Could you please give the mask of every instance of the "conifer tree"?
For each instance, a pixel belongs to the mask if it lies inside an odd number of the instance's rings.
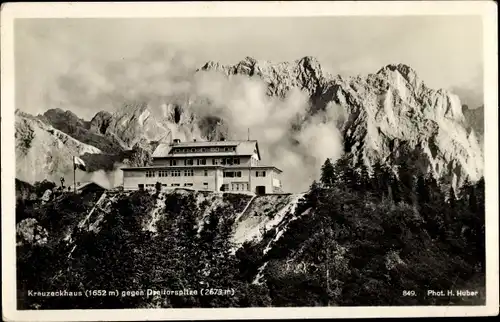
[[[343,186],[349,189],[355,189],[357,182],[357,176],[354,167],[350,161],[350,157],[348,154],[344,154],[335,164],[336,172]]]
[[[477,199],[478,213],[482,216],[484,216],[485,212],[485,186],[484,177],[483,177],[475,184],[476,189],[475,190]]]
[[[383,183],[384,177],[384,171],[382,166],[379,160],[378,160],[373,164],[372,175],[371,184],[372,188],[378,195],[382,196],[386,190],[385,185],[384,181]]]
[[[402,200],[408,202],[412,202],[412,197],[414,193],[414,188],[413,181],[415,168],[406,161],[406,159],[402,159],[399,164],[398,169],[398,189]]]
[[[336,181],[336,175],[334,167],[329,158],[327,158],[324,163],[321,169],[321,176],[320,180],[323,185],[327,187],[333,187]]]
[[[436,180],[431,174],[430,174],[425,177],[425,182],[427,189],[429,197],[429,202],[441,201],[440,197],[441,193],[440,194],[440,189]]]
[[[366,166],[364,163],[362,158],[359,158],[355,166],[355,180],[354,185],[356,190],[361,191],[365,191],[369,190],[368,188],[371,184],[370,180],[371,180]]]
[[[476,190],[474,186],[471,186],[469,190],[468,207],[471,212],[475,214],[478,212],[478,203],[476,195]]]
[[[454,209],[456,206],[456,199],[455,192],[452,186],[451,185],[449,191],[448,195],[449,201],[448,200],[451,209]]]
[[[428,203],[430,199],[428,188],[426,184],[425,178],[423,174],[419,174],[417,178],[417,188],[416,186],[418,201],[421,205],[422,204]]]
[[[391,184],[393,180],[394,175],[390,167],[385,164],[383,165],[382,166],[382,170],[380,182],[381,182],[381,195],[384,196],[388,196],[391,200],[393,197],[392,186]]]
[[[337,179],[336,184],[341,187],[345,188],[346,184],[347,184],[346,177],[346,172],[350,165],[346,154],[345,153],[342,157],[337,160],[336,161],[334,165],[334,171],[336,175]]]
[[[319,185],[316,180],[314,180],[310,187],[309,191],[308,198],[311,204],[311,206],[316,207],[318,202],[318,200],[320,193],[320,189]]]

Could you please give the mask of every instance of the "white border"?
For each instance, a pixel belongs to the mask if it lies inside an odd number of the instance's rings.
[[[365,2],[238,2],[116,3],[3,3],[1,9],[1,116],[2,139],[1,143],[2,201],[2,297],[3,319],[18,321],[67,321],[71,319],[83,321],[94,320],[131,320],[144,319],[169,320],[206,319],[319,318],[348,317],[357,318],[366,317],[480,316],[497,315],[499,311],[498,302],[498,181],[498,130],[496,121],[498,116],[497,31],[496,1],[417,1],[413,2],[393,1]],[[486,306],[468,307],[461,306],[375,307],[262,308],[192,309],[137,309],[115,310],[68,310],[16,311],[15,238],[14,202],[15,198],[14,180],[15,168],[14,131],[14,73],[13,24],[14,18],[61,18],[66,17],[79,18],[83,17],[106,18],[198,17],[315,16],[348,16],[448,15],[481,15],[483,19],[484,48],[485,146],[486,210],[486,265],[487,297]]]

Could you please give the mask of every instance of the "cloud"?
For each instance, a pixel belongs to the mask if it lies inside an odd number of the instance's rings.
[[[222,119],[228,127],[230,139],[246,139],[249,128],[252,139],[258,140],[264,164],[277,166],[283,170],[283,184],[288,191],[304,191],[313,179],[317,179],[320,167],[326,158],[336,158],[340,156],[342,148],[341,136],[336,126],[337,117],[334,106],[325,112],[314,116],[308,115],[309,103],[307,94],[294,89],[283,99],[266,96],[267,87],[261,80],[244,76],[236,76],[229,78],[218,72],[194,72],[198,68],[188,56],[164,46],[153,44],[143,48],[138,55],[127,58],[112,60],[98,59],[86,60],[82,57],[50,84],[45,99],[47,106],[58,106],[71,110],[80,116],[89,117],[88,113],[83,112],[102,110],[114,111],[121,108],[128,102],[146,102],[153,117],[164,122],[167,112],[167,105],[175,104],[197,116],[216,116]],[[98,171],[81,178],[81,181],[93,180],[108,188],[121,183],[115,170],[111,172]],[[194,126],[190,133],[184,133],[182,128],[174,131],[176,135],[187,138],[200,136],[200,130]]]
[[[207,115],[220,117],[229,127],[229,132],[232,139],[245,139],[250,128],[251,138],[258,140],[263,162],[269,165],[274,165],[284,170],[283,179],[285,187],[294,191],[304,191],[313,180],[318,178],[320,167],[327,158],[339,158],[343,151],[342,137],[336,125],[342,115],[343,109],[339,106],[331,105],[324,111],[312,116],[308,114],[309,98],[307,94],[296,89],[290,91],[284,99],[270,97],[266,95],[267,86],[261,81],[243,76],[234,76],[229,79],[212,71],[197,75],[195,83],[196,94],[210,99],[211,104],[193,106],[196,115]]]

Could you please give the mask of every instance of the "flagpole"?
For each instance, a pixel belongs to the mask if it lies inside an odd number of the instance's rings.
[[[73,156],[73,171],[74,177],[73,175],[74,179],[74,192],[76,195],[76,171],[75,160],[75,156]]]

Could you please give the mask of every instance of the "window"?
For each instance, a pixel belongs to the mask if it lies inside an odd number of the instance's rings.
[[[146,177],[155,177],[155,172],[153,171],[148,171],[150,170],[146,171]]]
[[[195,148],[191,148],[191,152],[196,152],[196,149]]]
[[[206,149],[204,148],[200,148],[200,152],[205,152]]]
[[[228,158],[226,159],[225,160],[225,164],[229,165],[233,165],[233,159],[232,158]]]
[[[180,177],[181,173],[180,175],[180,170],[172,170],[171,172],[171,176],[174,177]]]
[[[256,177],[265,177],[266,175],[266,171],[256,171]]]
[[[234,164],[238,164],[239,166],[240,162],[240,159],[238,158],[234,158],[233,161]]]
[[[177,160],[170,160],[170,166],[176,166],[177,164]]]
[[[206,165],[206,159],[198,159],[197,161],[197,165]]]
[[[159,174],[159,177],[167,177],[168,175],[168,171],[164,170],[160,170],[158,174]]]
[[[203,184],[204,186],[208,186],[208,182],[204,182]]]
[[[184,186],[187,187],[192,187],[193,185],[193,183],[184,183]]]
[[[181,185],[177,183],[172,183],[171,186],[175,187],[179,187]]]
[[[212,160],[212,164],[214,165],[218,165],[219,161],[218,159],[214,158]]]
[[[193,169],[187,169],[189,170],[184,170],[184,176],[193,176],[194,174],[194,173]]]
[[[185,161],[184,159],[184,164],[187,165],[193,165],[193,160],[191,159],[186,159]]]
[[[240,177],[242,176],[241,171],[226,171],[223,173],[223,177]]]
[[[208,176],[208,170],[204,170],[204,176]]]

